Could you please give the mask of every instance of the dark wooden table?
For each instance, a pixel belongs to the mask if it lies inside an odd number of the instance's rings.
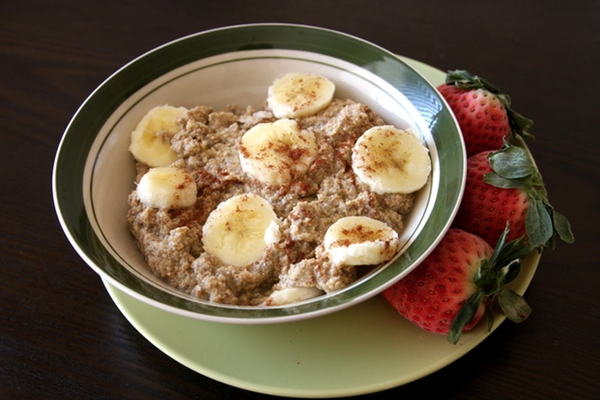
[[[600,5],[597,1],[392,1],[256,1],[150,1],[132,0],[95,2],[58,0],[48,1],[0,1],[0,157],[1,161],[0,290],[0,397],[8,399],[43,398],[77,399],[148,398],[256,399],[266,397],[217,382],[182,366],[153,346],[129,324],[112,302],[97,275],[77,256],[62,232],[54,212],[51,194],[51,169],[56,148],[69,119],[93,89],[123,64],[152,48],[182,36],[215,27],[252,22],[294,22],[335,29],[367,39],[390,50],[445,70],[463,68],[487,78],[512,96],[514,109],[535,120],[534,133],[538,140],[529,143],[546,183],[552,204],[570,219],[576,238],[574,245],[559,243],[556,249],[545,253],[526,298],[535,312],[523,325],[505,323],[478,347],[456,362],[418,381],[378,394],[372,398],[417,398],[423,394],[450,399],[600,399],[600,261],[599,131]]]

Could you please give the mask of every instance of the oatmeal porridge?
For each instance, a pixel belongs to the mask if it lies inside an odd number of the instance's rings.
[[[184,203],[159,206],[145,201],[139,189],[133,190],[128,197],[128,224],[139,248],[152,271],[162,280],[179,290],[204,300],[231,305],[276,305],[291,301],[276,294],[300,290],[300,299],[343,289],[378,265],[336,261],[325,241],[328,231],[338,220],[348,217],[367,217],[390,228],[395,235],[403,230],[403,219],[413,208],[415,192],[381,191],[357,174],[357,142],[368,130],[388,125],[366,105],[345,99],[331,98],[324,107],[307,115],[290,118],[276,118],[268,104],[261,108],[230,106],[218,111],[206,105],[178,111],[172,117],[174,128],[159,130],[154,139],[167,144],[173,156],[161,165],[181,172],[185,175],[179,186],[175,197]],[[229,226],[229,222],[217,226],[218,212],[227,213],[225,202],[264,200],[264,208],[268,210],[268,218],[262,227],[249,216],[240,216],[249,230],[258,231],[259,247],[250,244],[256,256],[228,259],[227,255],[236,252],[237,241],[228,243],[221,253],[211,250],[225,242],[210,242],[206,236],[211,235],[219,240]],[[278,160],[287,159],[288,175],[282,174],[280,164],[275,172],[266,170],[273,165],[254,153],[261,163],[244,164],[258,147],[246,134],[258,128],[266,129],[283,119],[295,125],[296,141],[310,143],[304,147],[288,147],[278,150]],[[136,157],[138,189],[145,175],[158,167]],[[392,252],[376,262],[380,265],[392,256],[397,248],[392,248]],[[389,240],[380,248],[389,248]],[[239,202],[235,209],[240,214]]]

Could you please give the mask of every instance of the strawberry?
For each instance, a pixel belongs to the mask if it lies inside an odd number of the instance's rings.
[[[522,297],[503,287],[516,277],[520,269],[520,259],[532,249],[516,241],[505,246],[505,233],[500,242],[500,246],[493,250],[489,244],[477,236],[462,230],[450,228],[440,242],[426,259],[404,278],[384,291],[383,295],[390,304],[403,316],[426,331],[448,335],[448,340],[453,344],[457,343],[462,333],[472,329],[481,319],[496,296],[507,317],[516,322],[524,321],[531,311],[529,307]],[[490,318],[490,326],[494,319]]]
[[[533,122],[512,110],[510,106],[510,97],[500,93],[499,89],[481,77],[474,76],[463,70],[448,71],[445,83],[437,88],[449,105],[456,117],[464,139],[467,156],[471,156],[482,151],[500,149],[503,145],[504,141],[508,141],[512,136],[533,137],[527,131]]]
[[[535,167],[529,155],[523,148],[506,143],[500,150],[482,152],[470,157],[467,161],[467,173],[465,191],[458,211],[453,223],[454,227],[468,231],[486,240],[491,246],[495,246],[508,222],[510,229],[507,242],[524,236],[532,247],[553,245],[556,235],[569,244],[574,240],[567,218],[555,211],[548,201],[547,194],[540,174]]]

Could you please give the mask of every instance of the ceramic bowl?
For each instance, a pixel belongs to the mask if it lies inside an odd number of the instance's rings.
[[[125,65],[106,80],[83,103],[67,127],[56,154],[53,175],[53,193],[56,211],[66,236],[83,260],[104,279],[120,290],[153,306],[178,314],[210,321],[256,324],[287,321],[318,316],[351,306],[376,295],[405,276],[429,254],[450,226],[463,193],[466,156],[458,126],[449,108],[433,86],[419,73],[395,55],[376,45],[346,34],[316,27],[282,24],[252,24],[210,30],[179,39],[154,49]],[[389,123],[401,127],[410,126],[422,137],[430,152],[433,167],[429,183],[420,191],[414,208],[401,235],[402,251],[392,261],[342,290],[299,303],[276,307],[229,306],[203,301],[175,290],[153,275],[137,248],[126,224],[127,196],[134,187],[135,171],[133,158],[128,150],[131,131],[146,112],[156,105],[169,104],[191,108],[196,105],[210,105],[217,109],[232,103],[261,107],[266,97],[266,89],[274,79],[286,73],[308,71],[326,76],[336,83],[336,96],[351,99],[368,105]]]

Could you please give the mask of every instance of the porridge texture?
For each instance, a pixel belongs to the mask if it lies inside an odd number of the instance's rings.
[[[222,110],[215,110],[207,106],[200,106],[184,111],[176,120],[177,129],[161,131],[161,137],[176,154],[176,160],[168,166],[188,172],[196,186],[196,200],[192,205],[174,208],[147,206],[134,189],[129,196],[128,224],[140,250],[154,273],[171,286],[204,300],[233,305],[281,304],[273,295],[287,289],[306,289],[312,296],[342,289],[374,267],[361,265],[339,265],[332,262],[323,243],[328,228],[342,217],[365,216],[383,222],[397,232],[403,230],[403,219],[413,208],[414,193],[376,193],[358,179],[352,168],[353,147],[361,135],[372,127],[386,125],[367,105],[335,98],[324,108],[311,115],[294,118],[300,131],[313,134],[316,147],[309,164],[288,183],[274,185],[257,180],[242,168],[240,143],[243,135],[258,124],[276,122],[276,118],[268,107],[259,110],[230,106]],[[207,251],[203,243],[203,228],[212,212],[226,200],[246,194],[258,195],[272,206],[277,222],[268,228],[271,233],[258,259],[245,265],[230,265]],[[138,182],[151,167],[137,160]],[[289,158],[299,157],[290,150]]]

